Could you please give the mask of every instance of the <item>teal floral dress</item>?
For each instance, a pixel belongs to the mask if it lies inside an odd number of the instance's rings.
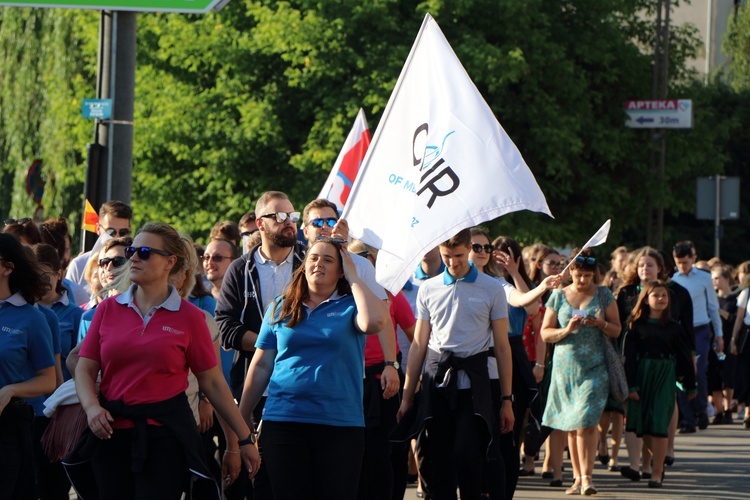
[[[555,344],[549,393],[542,424],[556,430],[569,431],[597,425],[604,409],[609,393],[609,381],[604,352],[606,336],[598,327],[581,325],[577,330]],[[549,299],[546,306],[556,312],[560,327],[564,328],[572,318],[574,309],[567,301],[563,290],[555,290]],[[605,288],[595,295],[585,307],[586,315],[596,315],[599,311],[603,313],[614,298],[610,290]]]

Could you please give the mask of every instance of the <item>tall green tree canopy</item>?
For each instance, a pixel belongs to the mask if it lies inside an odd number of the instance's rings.
[[[138,20],[138,36],[133,199],[136,223],[163,219],[201,239],[218,219],[238,219],[266,189],[284,189],[299,208],[318,194],[360,106],[366,110],[371,128],[375,129],[426,12],[431,13],[499,120],[520,149],[547,198],[555,220],[539,214],[513,214],[493,223],[492,229],[528,242],[583,243],[606,218],[613,218],[612,243],[644,244],[647,194],[664,199],[670,218],[691,212],[695,176],[722,172],[729,156],[709,153],[726,142],[735,123],[717,125],[708,94],[684,67],[696,44],[691,27],[674,28],[671,37],[671,98],[696,96],[695,130],[670,133],[666,186],[656,184],[649,158],[655,145],[650,132],[625,129],[624,100],[650,98],[653,32],[649,0],[602,1],[598,0],[485,0],[273,1],[232,0],[222,11],[205,15],[141,14]],[[0,195],[0,209],[18,216],[32,209],[21,185],[24,165],[41,156],[51,186],[44,198],[47,212],[80,220],[85,144],[91,140],[93,125],[80,119],[80,99],[93,96],[97,15],[88,12],[4,8],[0,13],[0,161],[5,195]]]

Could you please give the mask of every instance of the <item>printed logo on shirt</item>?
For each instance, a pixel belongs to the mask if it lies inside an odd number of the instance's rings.
[[[245,291],[244,296],[247,298],[254,298],[255,296],[255,292],[253,291]]]
[[[24,332],[25,331],[6,326],[2,326],[0,329],[3,332],[17,335],[18,334],[23,334]]]
[[[182,331],[168,326],[164,326],[163,325],[162,330],[176,335],[182,335],[185,333]]]
[[[337,312],[331,312],[327,313],[327,317],[338,317],[343,315],[343,312],[339,312],[341,311]]]

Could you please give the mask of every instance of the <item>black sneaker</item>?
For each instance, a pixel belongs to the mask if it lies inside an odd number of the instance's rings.
[[[696,427],[687,425],[679,429],[679,434],[687,434],[696,433]]]
[[[640,472],[628,466],[624,466],[620,468],[620,474],[624,477],[628,478],[632,481],[640,481],[641,477]]]
[[[724,420],[724,413],[722,412],[723,413],[718,413],[716,414],[711,422],[711,425],[722,425],[725,423]]]
[[[730,410],[724,412],[723,417],[723,424],[729,424],[729,425],[733,424],[733,419],[732,414]]]

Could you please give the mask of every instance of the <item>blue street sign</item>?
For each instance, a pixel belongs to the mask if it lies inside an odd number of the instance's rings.
[[[105,119],[111,118],[112,112],[112,99],[84,99],[82,107],[82,115],[84,118]]]

